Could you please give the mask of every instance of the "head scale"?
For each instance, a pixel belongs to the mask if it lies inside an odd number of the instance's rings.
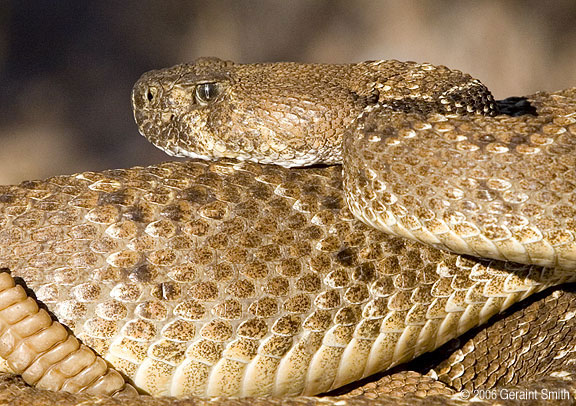
[[[356,104],[356,98],[338,82],[339,65],[317,65],[313,69],[294,63],[243,65],[214,58],[202,58],[191,64],[185,64],[145,73],[134,86],[132,100],[135,118],[141,133],[157,146],[172,155],[206,159],[213,159],[226,157],[287,166],[298,166],[316,163],[334,163],[340,161],[342,132],[362,108]],[[342,111],[349,111],[351,116],[342,116]]]

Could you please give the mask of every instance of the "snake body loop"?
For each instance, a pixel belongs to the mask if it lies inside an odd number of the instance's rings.
[[[74,339],[19,290],[17,307],[24,309],[12,318],[12,278],[0,273],[7,287],[0,293],[0,305],[8,298],[0,319],[5,324],[0,339],[12,344],[2,356],[31,383],[46,381],[46,387],[88,391],[105,386],[104,394],[127,388],[91,349],[143,391],[158,396],[278,396],[322,393],[410,360],[436,348],[531,295],[557,285],[576,280],[573,270],[574,144],[576,129],[576,89],[532,96],[537,115],[499,116],[500,106],[480,82],[463,73],[427,64],[379,61],[348,65],[259,64],[240,65],[212,58],[145,74],[135,85],[132,98],[138,129],[155,144],[173,154],[219,161],[172,162],[149,167],[84,173],[0,187],[0,265],[24,280],[44,305],[83,342],[81,359],[95,367],[76,365],[75,346],[69,357],[83,384],[66,384],[53,367],[42,360],[57,361],[54,352]],[[117,386],[101,385],[103,378],[85,372],[98,370]],[[25,320],[38,318],[44,325],[33,331]],[[311,164],[343,164],[328,167],[292,168]],[[42,334],[53,341],[37,343]]]
[[[359,219],[385,232],[423,242],[455,253],[572,270],[576,269],[576,174],[576,144],[570,128],[574,123],[574,101],[561,96],[564,103],[551,105],[542,117],[497,115],[498,107],[487,88],[471,76],[440,66],[393,61],[377,61],[348,65],[308,65],[289,63],[243,65],[207,58],[190,65],[182,65],[145,74],[135,86],[132,98],[136,120],[142,133],[154,144],[174,155],[214,159],[225,157],[290,167],[314,164],[343,163],[345,178],[344,188],[350,208]],[[216,90],[211,99],[201,102],[194,97],[194,88],[211,82]]]

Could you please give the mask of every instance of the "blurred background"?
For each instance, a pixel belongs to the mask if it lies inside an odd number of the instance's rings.
[[[190,61],[200,56],[216,56],[242,62],[287,61],[341,63],[375,59],[412,60],[442,64],[468,72],[482,80],[498,98],[576,86],[576,0],[538,0],[383,0],[131,0],[116,1],[60,0],[0,0],[0,184],[89,170],[144,165],[171,159],[147,143],[136,131],[129,102],[131,86],[144,71]]]

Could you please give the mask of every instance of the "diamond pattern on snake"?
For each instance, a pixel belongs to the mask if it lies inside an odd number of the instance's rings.
[[[0,281],[0,331],[6,368],[21,374],[29,384],[54,390],[107,394],[144,392],[157,396],[289,396],[320,394],[408,361],[481,324],[518,301],[547,288],[576,280],[575,273],[576,89],[538,94],[526,100],[534,110],[515,116],[476,79],[446,67],[395,61],[375,61],[349,65],[324,65],[285,63],[243,65],[206,57],[191,64],[145,73],[135,85],[131,99],[140,133],[169,154],[194,158],[187,162],[169,162],[155,166],[82,173],[0,187],[0,266],[9,270]]]

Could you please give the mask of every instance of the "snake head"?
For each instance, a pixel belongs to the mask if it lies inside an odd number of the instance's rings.
[[[135,84],[132,93],[132,103],[135,119],[140,132],[155,145],[173,156],[186,156],[207,159],[216,158],[217,150],[213,136],[216,123],[221,119],[218,113],[222,111],[221,105],[225,105],[226,93],[233,81],[225,69],[233,63],[210,58],[205,58],[192,65],[182,64],[169,68],[146,72]]]
[[[359,98],[342,85],[342,65],[303,65],[294,63],[241,65],[214,58],[202,58],[191,64],[182,64],[170,68],[147,72],[135,84],[132,95],[134,115],[140,132],[154,144],[171,155],[205,159],[232,158],[262,163],[273,163],[284,166],[300,166],[318,163],[336,163],[341,160],[342,132],[362,109]]]

